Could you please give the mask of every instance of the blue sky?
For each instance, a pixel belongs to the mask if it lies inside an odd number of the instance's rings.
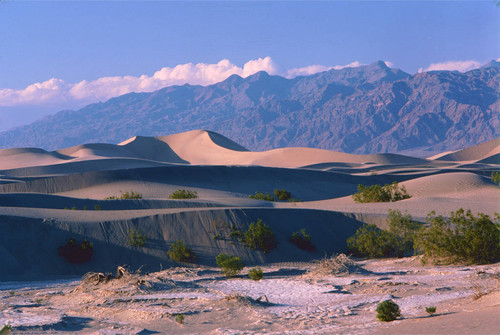
[[[450,2],[428,1],[374,1],[264,2],[260,1],[215,2],[205,1],[183,2],[156,1],[148,2],[127,1],[87,2],[52,1],[48,2],[0,1],[0,130],[32,121],[40,116],[66,108],[75,108],[130,91],[150,91],[166,85],[185,83],[207,84],[224,79],[227,74],[235,73],[245,76],[260,70],[291,77],[297,74],[305,74],[345,65],[355,66],[381,60],[410,73],[430,69],[453,69],[465,71],[500,57],[500,7],[495,7],[496,1],[460,1]]]

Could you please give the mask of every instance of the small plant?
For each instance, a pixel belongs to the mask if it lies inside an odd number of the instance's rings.
[[[144,247],[144,246],[146,242],[146,237],[142,232],[142,231],[134,229],[135,228],[129,228],[128,233],[128,238],[129,242],[132,247]]]
[[[274,234],[269,226],[263,223],[260,218],[256,223],[251,223],[248,229],[244,234],[244,242],[246,246],[254,250],[260,250],[266,253],[273,249],[277,247],[277,243]]]
[[[258,281],[262,279],[263,275],[263,270],[259,267],[254,268],[250,269],[248,274],[251,279],[255,281]]]
[[[58,251],[59,256],[63,257],[67,262],[74,264],[81,264],[90,261],[93,255],[93,246],[89,241],[85,240],[78,244],[74,238],[70,238],[65,245],[59,246]]]
[[[491,174],[491,178],[493,182],[499,186],[500,186],[500,171],[493,171]]]
[[[379,303],[376,309],[377,315],[377,319],[384,322],[389,322],[395,320],[399,317],[401,316],[400,310],[398,305],[394,302],[391,300],[386,300],[380,303]]]
[[[241,239],[239,240],[243,239],[244,235],[242,231],[237,228],[236,226],[232,226],[231,229],[230,234],[229,234],[232,238]]]
[[[184,322],[184,314],[180,313],[181,314],[176,314],[175,317],[176,322],[180,324],[183,324]]]
[[[37,304],[41,304],[42,300],[41,298],[37,298],[36,300],[35,298],[35,303]]]
[[[254,195],[249,195],[249,198],[252,199],[270,201],[275,201],[275,199],[271,194],[267,193],[263,193],[256,191]]]
[[[101,206],[96,204],[94,207],[94,210],[99,211],[101,210]]]
[[[189,248],[185,245],[184,241],[180,240],[175,242],[171,243],[171,247],[167,252],[168,256],[173,260],[177,262],[194,262],[196,259],[196,254]]]
[[[181,189],[174,191],[170,196],[169,194],[169,199],[191,199],[198,198],[198,195],[196,191],[187,190],[183,189]]]
[[[432,306],[428,307],[425,308],[425,309],[428,314],[432,316],[436,311],[436,307]]]
[[[219,234],[217,234],[213,236],[213,239],[216,240],[222,240],[223,239],[221,235]]]
[[[130,190],[132,191],[128,191],[124,192],[120,191],[121,195],[119,196],[114,196],[106,197],[105,200],[115,200],[122,199],[120,200],[129,199],[142,199],[143,197],[141,193]]]
[[[12,326],[9,324],[7,324],[0,327],[0,335],[5,335],[10,334],[11,330],[12,330]]]
[[[239,257],[224,254],[220,253],[216,258],[216,264],[220,267],[223,274],[227,277],[233,277],[240,273],[243,268],[244,268],[244,264]]]
[[[9,293],[11,296],[15,294],[15,291],[9,291]]]
[[[405,186],[399,187],[397,182],[393,182],[392,184],[388,184],[383,186],[379,185],[373,185],[369,187],[359,184],[358,187],[358,192],[352,195],[353,200],[358,203],[385,202],[392,202],[406,199],[410,198],[406,190]]]
[[[291,197],[291,193],[288,191],[284,189],[283,190],[277,189],[274,190],[274,195],[276,199],[283,201],[288,201]]]
[[[298,247],[299,249],[304,250],[309,252],[313,252],[315,250],[315,246],[311,243],[311,237],[310,235],[306,233],[306,229],[302,228],[299,232],[294,232],[289,239],[290,242]]]
[[[83,210],[87,210],[88,209],[86,205],[85,207],[84,205]]]
[[[74,206],[70,209],[73,210],[77,210],[77,208],[78,207]]]

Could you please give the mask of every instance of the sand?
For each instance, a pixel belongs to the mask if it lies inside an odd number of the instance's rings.
[[[460,208],[492,216],[500,210],[500,192],[489,176],[500,168],[500,139],[493,140],[471,148],[441,154],[425,159],[393,154],[356,155],[309,148],[285,148],[255,153],[214,132],[197,130],[162,137],[135,137],[118,144],[84,144],[51,152],[34,148],[0,149],[0,322],[11,323],[16,333],[70,332],[112,334],[193,333],[219,334],[284,333],[296,334],[367,333],[493,333],[499,326],[498,264],[484,266],[424,267],[414,258],[377,261],[357,261],[362,272],[341,276],[312,277],[306,273],[314,269],[314,260],[346,250],[346,240],[365,222],[384,227],[388,209],[398,209],[423,222],[430,211],[446,216]],[[387,184],[394,180],[405,186],[412,198],[392,203],[357,204],[351,198],[358,185]],[[230,235],[235,228],[243,230],[258,219],[269,225],[278,237],[278,248],[267,254],[251,250]],[[225,279],[215,267],[215,256],[221,252],[238,255],[248,267],[261,266],[266,274],[261,282],[253,282],[246,277]],[[57,248],[71,237],[93,242],[94,256],[90,262],[73,266],[57,256]],[[148,273],[125,280],[81,288],[81,276],[90,271],[111,272],[124,263]],[[167,257],[166,252],[171,243],[183,239],[199,255],[195,266],[181,267]],[[387,325],[374,318],[376,302],[390,297],[402,306],[403,318]],[[268,202],[247,198],[256,191],[272,193],[274,189],[288,189],[297,202]],[[300,250],[288,241],[290,234],[306,227],[317,249],[312,253]],[[140,230],[148,240],[144,247],[131,247],[128,236],[129,229]],[[197,191],[199,199],[171,200],[168,196],[178,188]],[[142,200],[104,200],[109,197],[131,190],[142,193]],[[438,309],[437,315],[427,317],[424,308],[434,304]],[[185,314],[184,326],[174,321],[175,313]],[[479,299],[472,299],[478,287],[487,294]],[[269,299],[270,304],[255,301],[263,295]]]

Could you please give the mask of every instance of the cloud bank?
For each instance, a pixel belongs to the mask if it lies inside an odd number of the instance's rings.
[[[423,72],[444,70],[447,71],[453,71],[466,72],[480,67],[481,63],[477,61],[473,60],[466,60],[464,61],[452,61],[437,63],[433,63],[425,69],[421,68],[417,71],[420,73]]]
[[[321,65],[312,65],[305,67],[290,69],[284,72],[280,73],[277,66],[270,57],[251,60],[240,67],[224,59],[215,64],[197,63],[180,64],[174,67],[164,67],[152,75],[103,77],[93,81],[83,81],[76,83],[67,83],[63,80],[55,78],[39,83],[32,84],[23,89],[0,89],[0,107],[26,106],[31,105],[44,106],[53,104],[70,106],[79,105],[100,101],[104,101],[117,96],[132,92],[151,92],[167,86],[188,84],[197,85],[210,85],[224,80],[231,75],[235,74],[246,77],[260,71],[265,71],[270,74],[281,74],[288,78],[293,78],[297,76],[308,75],[333,69],[339,70],[348,67],[357,67],[365,64],[356,61],[346,65],[327,66]],[[387,66],[392,66],[390,62],[386,62]]]

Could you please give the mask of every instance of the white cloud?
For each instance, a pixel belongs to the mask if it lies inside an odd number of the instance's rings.
[[[342,65],[337,65],[333,67],[333,69],[338,70],[345,69],[343,68],[357,67],[362,66],[367,64],[363,64],[358,61],[355,61],[346,65],[340,66]]]
[[[423,72],[444,70],[447,71],[455,71],[466,72],[480,67],[481,63],[477,61],[473,60],[467,60],[463,61],[452,61],[437,63],[433,63],[428,67],[424,69],[420,68],[418,71],[419,73]]]
[[[54,78],[44,82],[30,85],[24,89],[17,90],[9,89],[0,89],[0,106],[12,106],[36,104],[47,104],[64,101],[84,101],[93,102],[110,98],[131,92],[150,92],[167,86],[187,84],[207,85],[219,82],[234,74],[246,77],[260,71],[265,71],[271,74],[277,74],[277,67],[269,56],[248,61],[242,68],[232,64],[229,60],[225,59],[215,64],[200,63],[196,64],[189,63],[178,65],[174,67],[165,67],[150,76],[144,75],[138,77],[130,76],[103,77],[93,81],[83,81],[73,84],[66,83],[62,80]]]
[[[290,78],[296,77],[299,76],[305,76],[309,75],[330,70],[332,67],[325,66],[321,65],[311,65],[304,67],[291,69],[286,72],[285,77]]]

